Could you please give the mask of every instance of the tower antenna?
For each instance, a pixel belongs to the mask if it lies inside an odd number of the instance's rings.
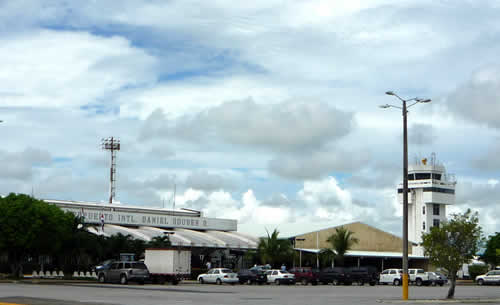
[[[175,211],[175,204],[176,190],[176,184],[174,184],[174,188],[173,203],[173,209],[171,210]]]
[[[109,203],[112,204],[115,196],[116,169],[116,151],[120,150],[120,140],[116,138],[112,137],[110,137],[105,139],[101,139],[101,143],[103,151],[104,150],[109,150],[111,153],[110,179],[110,184]]]

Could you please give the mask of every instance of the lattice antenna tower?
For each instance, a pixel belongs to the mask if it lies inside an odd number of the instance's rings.
[[[120,148],[120,140],[116,138],[112,137],[109,137],[105,139],[101,139],[101,145],[103,150],[109,150],[111,153],[110,179],[110,181],[109,203],[112,204],[115,197],[115,193],[116,171],[116,152],[121,149]]]

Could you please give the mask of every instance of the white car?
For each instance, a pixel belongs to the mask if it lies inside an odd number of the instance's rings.
[[[494,284],[500,285],[500,270],[492,270],[486,273],[487,274],[480,275],[475,278],[475,282],[479,285]]]
[[[443,276],[437,273],[433,272],[426,272],[427,276],[429,280],[429,284],[433,286],[440,285],[438,286],[442,286],[448,281]]]
[[[233,285],[239,282],[238,276],[231,269],[225,268],[213,268],[206,273],[198,275],[197,280],[200,284],[209,283],[215,283],[219,285],[224,283],[228,283]]]
[[[431,283],[430,279],[429,278],[429,274],[424,271],[424,269],[408,269],[409,278],[409,282],[412,283],[416,284],[418,286],[426,285],[430,285]]]
[[[273,270],[269,270],[266,272],[267,278],[267,282],[270,283],[275,283],[276,285],[285,284],[295,284],[295,275],[286,271],[284,271],[276,269],[271,269]]]
[[[379,279],[379,283],[382,284],[392,284],[396,286],[398,286],[402,284],[402,269],[387,269],[380,273]]]

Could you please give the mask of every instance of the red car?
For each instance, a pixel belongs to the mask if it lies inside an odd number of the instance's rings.
[[[296,276],[295,277],[296,282],[300,282],[304,285],[306,285],[310,283],[313,285],[317,285],[319,281],[319,270],[315,269],[311,267],[296,267],[289,270],[288,271]]]

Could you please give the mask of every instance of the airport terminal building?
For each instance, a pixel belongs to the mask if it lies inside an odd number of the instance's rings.
[[[56,200],[44,200],[45,202],[56,205],[63,210],[71,212],[75,215],[84,217],[84,222],[88,225],[86,229],[95,235],[109,236],[117,234],[130,235],[134,238],[148,242],[154,237],[168,234],[173,247],[187,248],[191,250],[193,255],[193,261],[201,266],[204,261],[210,260],[213,266],[221,266],[229,261],[236,264],[246,250],[257,249],[259,238],[237,232],[237,220],[203,217],[202,212],[190,210],[172,210],[126,206],[119,204],[98,203]]]

